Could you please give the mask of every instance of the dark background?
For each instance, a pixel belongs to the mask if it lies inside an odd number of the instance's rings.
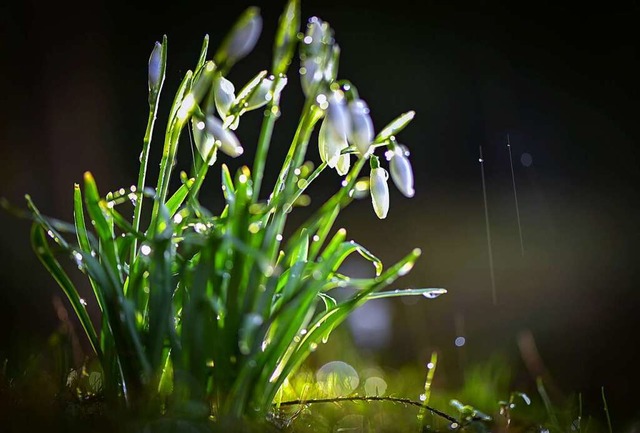
[[[370,107],[377,131],[402,111],[416,109],[416,120],[398,138],[410,148],[416,179],[416,197],[408,201],[392,187],[389,218],[378,222],[367,201],[354,203],[339,220],[354,237],[389,264],[417,245],[425,253],[412,273],[399,283],[402,287],[446,286],[448,296],[413,304],[391,301],[392,337],[373,353],[383,366],[424,365],[431,350],[440,350],[442,383],[460,384],[463,367],[487,360],[495,351],[508,354],[516,372],[513,386],[531,391],[533,380],[518,349],[518,336],[530,332],[558,393],[582,392],[589,412],[601,414],[600,387],[605,386],[612,415],[619,428],[640,416],[637,409],[640,279],[638,272],[638,137],[639,65],[637,32],[640,10],[637,0],[576,6],[507,3],[425,2],[420,6],[404,0],[383,3],[303,0],[302,18],[317,15],[331,23],[342,50],[339,76],[353,81]],[[72,220],[72,187],[86,169],[93,172],[103,192],[134,183],[147,114],[146,63],[154,42],[166,34],[169,41],[169,62],[159,125],[183,72],[194,66],[204,34],[209,33],[213,51],[242,9],[254,4],[261,7],[265,25],[256,52],[236,66],[229,76],[238,88],[259,70],[269,68],[274,29],[284,2],[177,2],[167,7],[158,2],[37,2],[33,0],[0,5],[0,195],[21,206],[24,194],[29,192],[45,214]],[[58,324],[51,299],[59,290],[29,250],[27,223],[0,211],[0,355],[17,359],[40,345]],[[301,97],[293,63],[269,164],[271,177],[294,130]],[[482,190],[477,147],[483,146],[498,305],[492,305]],[[247,149],[240,163],[250,163],[260,114],[249,113],[237,133]],[[506,136],[510,134],[525,253],[521,254]],[[331,173],[322,180],[317,194],[339,186],[339,178]],[[154,141],[150,165],[154,171],[159,160],[159,141]],[[209,182],[212,209],[216,207],[216,173]],[[178,157],[180,168],[189,167],[188,145]],[[460,335],[466,336],[466,346],[457,350],[452,343]],[[523,152],[533,157],[530,167],[520,163]],[[309,157],[318,160],[314,144]]]

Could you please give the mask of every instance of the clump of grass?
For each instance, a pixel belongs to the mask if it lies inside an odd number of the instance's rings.
[[[74,186],[74,223],[66,223],[44,216],[27,195],[27,203],[33,219],[31,241],[36,255],[63,290],[81,324],[102,369],[101,390],[107,401],[136,413],[152,414],[171,413],[196,419],[249,418],[264,420],[284,382],[352,311],[372,298],[421,294],[430,299],[445,292],[442,288],[381,291],[410,270],[421,252],[416,248],[386,270],[378,257],[333,226],[341,210],[356,198],[369,195],[378,218],[386,218],[389,208],[388,173],[377,153],[383,153],[389,162],[391,178],[404,196],[414,196],[413,175],[406,147],[396,141],[397,134],[415,117],[413,111],[405,112],[375,135],[368,108],[351,82],[338,78],[339,49],[329,24],[313,16],[300,36],[300,1],[288,0],[276,33],[271,71],[261,71],[237,92],[227,77],[228,71],[254,48],[263,24],[257,8],[249,8],[242,15],[209,61],[207,36],[194,69],[185,74],[168,113],[158,178],[153,189],[147,177],[147,165],[166,68],[168,47],[166,36],[154,46],[149,61],[149,116],[141,154],[138,184],[102,195],[92,174],[87,171],[82,185]],[[291,61],[298,47],[300,58],[300,76],[305,99],[298,125],[272,190],[263,195],[265,163]],[[225,208],[217,215],[198,200],[203,181],[218,159],[241,157],[244,148],[234,133],[244,114],[254,110],[265,111],[252,169],[245,165],[233,174],[223,162],[219,165]],[[288,216],[301,201],[310,184],[333,169],[343,178],[342,187],[286,238],[284,232]],[[69,256],[89,279],[100,312],[97,327],[72,280],[57,257]],[[186,130],[191,130],[196,151],[191,174],[180,173],[181,187],[171,192],[169,187],[179,143]],[[377,272],[374,278],[354,279],[339,272],[342,262],[355,252],[371,262]],[[312,136],[318,126],[318,152],[322,162],[314,169],[305,164]],[[351,297],[338,301],[331,290],[348,285],[356,289]],[[130,202],[134,205],[132,221],[120,210]],[[143,221],[143,207],[151,206],[150,218]],[[369,175],[361,176],[368,164]]]

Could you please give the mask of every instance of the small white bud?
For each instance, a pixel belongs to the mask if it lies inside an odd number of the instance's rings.
[[[148,66],[148,79],[149,91],[157,91],[160,84],[162,72],[162,44],[159,42],[155,42],[155,45],[150,56]]]
[[[401,146],[397,146],[395,151],[389,163],[391,176],[394,183],[400,192],[405,196],[410,198],[414,196],[415,192],[414,187],[414,178],[411,165]]]
[[[216,143],[224,153],[232,157],[240,156],[243,152],[243,149],[234,133],[228,129],[224,128],[222,122],[214,116],[209,116],[206,118],[205,127],[206,131],[214,137]],[[206,157],[206,155],[202,157]]]
[[[351,128],[349,137],[349,141],[356,146],[361,155],[366,155],[370,148],[374,135],[374,130],[372,121],[369,113],[369,109],[366,103],[362,99],[357,99],[349,102],[349,109],[351,120]]]
[[[370,191],[374,210],[378,218],[382,219],[386,218],[389,207],[389,190],[387,182],[388,174],[384,168],[379,167],[371,169],[370,178]]]

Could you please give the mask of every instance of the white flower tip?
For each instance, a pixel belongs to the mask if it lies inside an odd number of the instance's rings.
[[[149,59],[148,73],[149,89],[156,89],[159,84],[161,78],[162,62],[162,45],[160,42],[156,41],[153,49]]]

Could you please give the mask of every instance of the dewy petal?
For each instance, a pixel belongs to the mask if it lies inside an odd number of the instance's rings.
[[[228,129],[224,128],[222,122],[214,116],[208,116],[205,123],[206,131],[214,137],[221,150],[226,154],[232,157],[237,157],[243,153],[243,149],[234,133]]]
[[[330,130],[331,128],[326,117],[320,127],[318,138],[319,153],[322,161],[326,163],[331,168],[335,168],[338,162],[338,158],[340,157],[340,148],[338,143],[333,134]]]
[[[384,168],[379,167],[371,170],[370,179],[370,191],[374,210],[378,218],[382,219],[386,218],[389,207],[389,190],[387,182],[388,174]]]
[[[221,76],[214,81],[214,99],[217,111],[222,119],[226,118],[233,101],[235,100],[235,88],[231,81]]]
[[[318,55],[322,49],[323,39],[326,39],[328,29],[328,25],[320,19],[316,17],[311,17],[307,25],[307,30],[303,42],[304,44],[303,49],[310,58]]]
[[[245,108],[248,111],[256,109],[266,105],[270,98],[271,98],[270,91],[273,84],[273,77],[263,78],[259,85],[247,100]]]
[[[329,123],[330,123],[332,132],[336,134],[340,140],[346,140],[350,133],[351,125],[349,113],[345,99],[341,92],[334,92],[329,99],[329,105],[326,116]]]
[[[349,137],[349,141],[356,146],[359,151],[363,156],[367,154],[374,136],[374,130],[372,121],[370,117],[368,105],[361,99],[357,99],[349,102],[349,109],[351,120],[351,128]]]
[[[414,187],[414,178],[411,164],[400,147],[398,145],[398,148],[395,152],[389,163],[392,180],[400,192],[405,196],[410,198],[414,196],[415,192]]]
[[[320,67],[318,58],[308,58],[302,61],[302,66],[300,70],[301,86],[302,84],[303,91],[307,96],[313,87],[321,80],[323,76]]]
[[[191,118],[192,126],[193,136],[196,147],[204,161],[211,154],[211,158],[207,162],[210,166],[215,162],[215,150],[211,153],[212,149],[214,146],[215,140],[213,136],[206,131],[204,120],[193,117]]]

